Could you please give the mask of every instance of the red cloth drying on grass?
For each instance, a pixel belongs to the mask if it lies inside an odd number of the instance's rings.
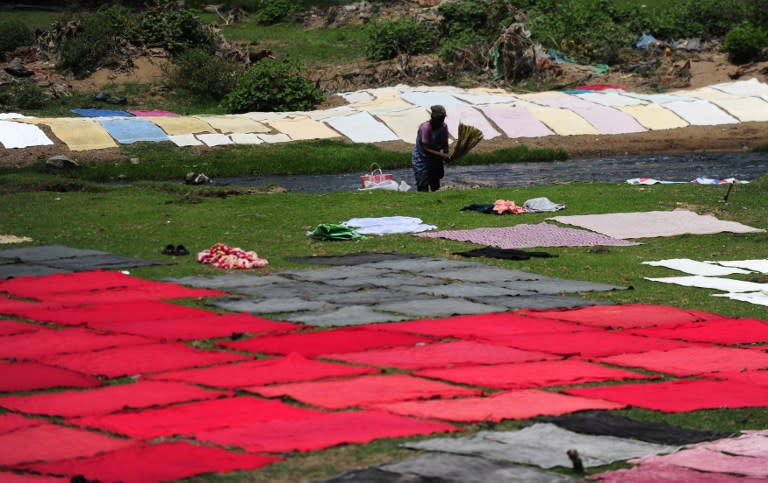
[[[47,420],[29,418],[19,415],[11,413],[0,413],[0,434],[16,430],[17,429],[45,424],[49,424]]]
[[[59,303],[63,305],[75,305],[109,303],[121,303],[137,301],[153,301],[191,298],[214,297],[225,295],[227,293],[217,290],[198,288],[189,288],[174,284],[156,282],[132,287],[125,287],[83,292],[75,292],[47,294],[39,298],[43,301],[50,303]]]
[[[41,327],[41,331],[0,337],[0,357],[4,358],[27,359],[40,359],[54,354],[83,352],[108,348],[109,347],[147,344],[155,341],[142,337],[127,335],[102,334],[82,328],[75,328],[53,329]]]
[[[599,365],[577,360],[559,360],[514,364],[505,364],[422,370],[414,374],[419,376],[444,380],[456,383],[490,388],[505,389],[522,389],[526,388],[568,385],[602,381],[615,381],[627,379],[651,379],[655,377],[629,371],[605,367]]]
[[[705,322],[691,323],[672,328],[662,327],[642,329],[633,329],[632,333],[645,336],[667,338],[727,345],[734,344],[743,344],[758,343],[768,341],[768,322],[752,319],[723,318],[711,320]]]
[[[587,358],[601,357],[619,354],[641,352],[653,350],[666,350],[683,348],[693,346],[687,342],[636,336],[613,331],[601,331],[597,332],[584,332],[563,334],[529,335],[522,337],[499,337],[496,342],[525,350],[538,351],[562,355],[575,355]]]
[[[571,323],[561,322],[548,319],[536,319],[511,313],[487,313],[450,317],[442,319],[428,319],[406,322],[370,325],[366,327],[389,331],[394,331],[428,335],[440,337],[453,337],[465,339],[482,339],[493,340],[493,337],[505,335],[512,336],[549,333],[560,334],[568,332],[590,331],[595,329]]]
[[[11,315],[16,316],[20,313],[24,313],[31,310],[39,310],[49,308],[58,308],[59,304],[52,303],[50,304],[25,301],[12,299],[7,297],[0,296],[0,314]]]
[[[124,376],[168,371],[191,367],[207,366],[239,360],[251,359],[249,357],[232,353],[196,349],[180,343],[167,343],[165,344],[153,344],[118,347],[94,352],[66,354],[42,358],[41,362],[83,372],[112,378]]]
[[[730,381],[694,380],[676,380],[666,382],[647,384],[629,384],[600,387],[566,389],[565,393],[586,397],[600,398],[638,407],[668,412],[684,412],[705,409],[753,407],[768,406],[768,388]]]
[[[710,372],[735,371],[768,368],[768,353],[748,349],[708,346],[703,346],[661,351],[657,350],[635,354],[626,354],[602,358],[599,361],[624,366],[637,367],[652,371],[661,372],[681,376],[690,376]]]
[[[0,407],[25,413],[69,417],[105,414],[129,408],[140,408],[159,406],[188,401],[210,399],[223,396],[228,393],[203,389],[195,386],[171,382],[145,382],[116,385],[83,391],[67,391],[18,396],[10,396],[0,397]]]
[[[109,322],[120,322],[142,320],[178,319],[189,317],[201,317],[212,313],[205,310],[158,301],[142,301],[110,303],[106,299],[104,303],[85,306],[45,306],[16,310],[11,314],[23,318],[38,321],[51,322],[64,325],[80,325],[88,323]]]
[[[22,469],[43,473],[71,476],[82,475],[90,480],[132,482],[170,481],[187,478],[206,473],[224,473],[239,470],[254,470],[278,461],[283,461],[280,457],[236,453],[222,449],[180,442],[166,442],[154,445],[140,445],[85,458],[71,459],[49,463],[25,464]]]
[[[282,335],[254,337],[246,340],[219,343],[217,346],[246,352],[272,354],[282,354],[297,353],[310,357],[325,354],[345,352],[355,352],[368,349],[398,346],[410,346],[435,340],[430,338],[413,335],[396,333],[364,328],[352,327]]]
[[[124,274],[120,272],[113,272],[97,270],[95,271],[68,273],[60,273],[36,276],[21,277],[0,281],[0,292],[6,292],[16,297],[27,298],[41,298],[48,294],[80,292],[86,292],[92,290],[103,290],[117,288],[135,287],[152,283],[146,280]]]
[[[323,362],[307,359],[297,354],[292,354],[285,357],[221,365],[205,368],[161,373],[149,377],[154,380],[168,380],[181,381],[214,387],[229,388],[240,388],[250,386],[259,386],[267,384],[316,380],[325,378],[354,376],[379,372],[378,369]]]
[[[526,419],[538,416],[552,416],[585,410],[606,410],[621,409],[627,405],[603,400],[569,396],[538,390],[523,390],[498,393],[491,396],[460,399],[398,402],[378,405],[376,407],[397,414],[423,418],[437,419],[461,422],[500,421],[507,419]]]
[[[703,376],[721,380],[725,380],[753,385],[757,386],[768,387],[768,370],[758,370],[754,371],[724,372],[705,374]]]
[[[347,443],[365,443],[382,438],[391,438],[430,434],[440,432],[460,431],[460,429],[444,423],[424,421],[394,415],[381,411],[345,411],[332,413],[321,413],[309,420],[301,421],[279,421],[259,423],[196,434],[196,439],[213,442],[219,445],[240,447],[253,452],[271,452],[312,451]]]
[[[211,400],[178,405],[165,408],[151,409],[80,418],[69,418],[65,422],[83,427],[94,428],[125,435],[140,439],[150,439],[161,436],[182,435],[193,435],[202,431],[245,425],[260,422],[282,420],[305,420],[319,413],[315,410],[289,405],[281,401],[260,399],[254,397],[245,396]]]
[[[84,388],[101,386],[101,381],[97,378],[86,374],[35,362],[6,362],[0,361],[0,392],[11,392],[62,387],[79,387]]]
[[[210,312],[203,316],[178,319],[116,321],[104,321],[88,323],[88,327],[105,331],[146,336],[162,340],[186,340],[228,337],[235,333],[240,334],[248,333],[252,334],[282,332],[295,330],[305,326],[286,322],[279,322],[266,319],[249,314],[221,314]]]
[[[573,322],[591,326],[611,328],[629,328],[682,325],[688,323],[723,318],[718,314],[694,310],[687,310],[669,306],[637,304],[627,304],[625,305],[601,305],[562,310],[536,310],[526,309],[516,312],[538,318],[547,318]]]
[[[44,327],[38,325],[10,320],[0,320],[0,336],[4,336],[32,332],[39,330]]]
[[[546,360],[557,359],[557,357],[547,354],[470,341],[457,341],[453,342],[439,343],[409,347],[367,351],[351,353],[325,354],[323,358],[334,359],[354,363],[404,369],[413,369],[468,364],[491,364],[509,362],[522,362],[536,360]]]
[[[9,466],[23,463],[41,461],[53,461],[62,459],[89,456],[105,451],[115,450],[136,444],[136,442],[128,439],[119,439],[95,432],[49,424],[45,424],[21,429],[0,435],[0,466]]]
[[[4,483],[68,483],[72,480],[69,478],[64,478],[41,476],[30,474],[25,474],[4,472],[0,471],[0,480]]]
[[[374,404],[387,402],[440,397],[450,398],[463,396],[465,397],[479,395],[480,391],[427,380],[404,374],[366,376],[342,380],[310,382],[246,388],[246,390],[268,397],[277,397],[286,396],[311,405],[328,409],[338,409],[354,407],[369,407]]]

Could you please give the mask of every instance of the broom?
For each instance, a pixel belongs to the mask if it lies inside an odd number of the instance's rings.
[[[454,146],[450,159],[453,161],[462,157],[471,151],[483,138],[482,132],[476,127],[459,123],[458,132],[458,138]]]

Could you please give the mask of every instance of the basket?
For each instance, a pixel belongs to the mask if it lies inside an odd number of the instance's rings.
[[[393,179],[392,174],[383,172],[377,163],[372,163],[368,174],[362,175],[360,177],[361,188],[368,188],[374,185],[380,184],[384,182],[389,181]]]

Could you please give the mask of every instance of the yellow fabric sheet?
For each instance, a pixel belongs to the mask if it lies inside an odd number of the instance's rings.
[[[178,135],[204,133],[216,133],[215,129],[209,124],[193,116],[170,116],[168,117],[152,117],[146,118],[158,126],[169,135]]]
[[[738,119],[742,122],[763,122],[768,121],[768,102],[758,97],[743,97],[730,94],[724,92],[710,87],[705,87],[686,92],[689,95],[710,102]]]
[[[374,99],[370,101],[351,104],[348,106],[356,109],[372,111],[382,109],[387,109],[399,107],[411,107],[412,105],[401,98],[398,89],[391,87],[387,87],[385,88],[370,89],[365,91],[374,96]]]
[[[635,118],[643,127],[652,130],[661,130],[687,127],[689,124],[684,120],[668,109],[656,104],[640,104],[636,105],[631,105],[616,107]]]
[[[387,127],[391,130],[403,141],[410,144],[415,144],[418,128],[421,124],[429,119],[429,112],[427,108],[421,107],[415,107],[396,111],[380,112],[376,116],[387,125]]]
[[[341,135],[320,121],[304,117],[294,118],[279,119],[268,121],[269,125],[281,133],[287,134],[293,140],[300,140],[323,139],[336,138],[341,137]]]
[[[233,133],[267,133],[272,130],[262,123],[245,116],[237,115],[222,115],[218,116],[194,116],[198,119],[208,124],[220,132],[228,134]]]
[[[569,110],[558,108],[542,106],[532,103],[523,102],[515,104],[519,107],[523,107],[544,124],[557,135],[596,135],[601,133],[591,124],[579,115]]]
[[[23,118],[16,121],[39,125],[41,124],[49,126],[56,137],[68,146],[71,151],[80,151],[104,149],[117,147],[116,143],[103,127],[99,123],[87,118]]]

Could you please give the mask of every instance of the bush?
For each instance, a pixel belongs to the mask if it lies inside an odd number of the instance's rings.
[[[301,70],[297,63],[287,58],[282,60],[263,59],[239,76],[234,89],[222,100],[222,105],[228,112],[237,113],[253,111],[266,112],[284,112],[298,110],[311,110],[324,99],[323,92],[314,86],[311,81],[302,76]]]
[[[732,62],[739,64],[746,63],[756,59],[761,55],[762,51],[768,44],[768,34],[759,28],[749,23],[743,23],[727,33],[724,40],[723,47],[727,51]]]
[[[510,0],[456,0],[448,2],[444,2],[437,8],[443,19],[440,28],[442,37],[460,36],[469,33],[485,38],[490,41],[500,34],[501,30],[508,25],[511,19],[520,8],[527,6],[527,2],[514,2]]]
[[[47,97],[41,88],[32,79],[27,79],[19,83],[4,87],[0,92],[0,103],[10,108],[29,109],[38,109],[42,108],[47,100]]]
[[[208,100],[219,101],[234,87],[238,68],[233,62],[200,49],[191,49],[177,56],[172,67],[165,73],[169,86],[188,94]]]
[[[154,0],[141,15],[134,36],[138,40],[149,45],[159,46],[174,54],[179,53],[187,49],[198,48],[212,52],[215,48],[215,36],[190,10],[177,8],[175,0]]]
[[[366,57],[370,60],[378,61],[391,59],[401,54],[408,54],[415,55],[433,51],[436,45],[437,35],[436,30],[428,24],[410,19],[403,19],[394,21],[376,20],[366,26],[364,32],[364,49]]]
[[[24,23],[15,19],[0,20],[0,59],[4,59],[4,54],[13,51],[18,47],[31,45],[35,39],[34,34],[30,28]]]
[[[269,25],[277,23],[283,20],[294,11],[295,7],[294,2],[287,0],[260,0],[255,9],[253,17],[257,23],[264,25]]]

